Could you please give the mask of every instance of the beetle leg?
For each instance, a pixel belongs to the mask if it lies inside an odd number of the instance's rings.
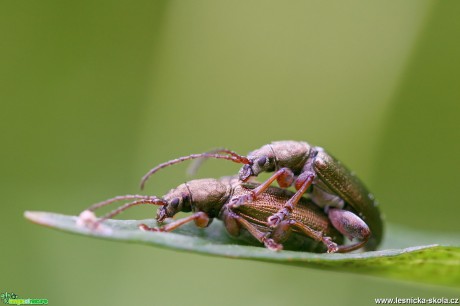
[[[235,214],[228,209],[224,207],[224,210],[222,214],[222,220],[228,233],[232,236],[237,237],[240,235],[240,229],[241,227],[234,216]]]
[[[290,220],[284,220],[274,229],[273,230],[270,236],[274,241],[282,243],[288,239],[292,232],[292,228]]]
[[[169,232],[183,225],[192,221],[195,221],[196,226],[201,227],[205,227],[209,225],[211,220],[207,215],[206,213],[202,212],[196,212],[196,213],[168,224],[162,227],[150,227],[145,224],[141,224],[140,223],[139,228],[144,231],[165,232]]]
[[[269,238],[267,234],[259,230],[252,224],[248,221],[243,218],[230,210],[225,210],[223,220],[227,229],[231,235],[236,236],[239,234],[240,227],[244,228],[253,236],[260,242],[264,244],[267,248],[274,251],[280,251],[284,247],[280,244],[276,243],[273,239]]]
[[[334,253],[338,251],[340,249],[335,242],[333,242],[331,238],[327,236],[323,236],[322,232],[314,230],[300,222],[293,220],[290,220],[285,222],[288,222],[292,226],[297,228],[303,232],[303,233],[312,238],[318,241],[320,241],[326,245],[328,254],[329,253]]]
[[[281,209],[276,213],[268,218],[268,225],[271,227],[276,227],[282,221],[291,213],[295,206],[312,183],[315,177],[314,173],[308,172],[303,172],[297,179],[295,183],[297,191],[284,205],[282,209]]]
[[[237,206],[243,204],[249,203],[253,201],[260,195],[268,189],[272,183],[276,180],[281,187],[288,187],[292,184],[294,177],[293,172],[288,168],[281,168],[272,175],[271,177],[254,189],[249,191],[251,192],[247,195],[237,197],[232,200],[231,204]]]
[[[370,229],[366,223],[359,217],[352,212],[345,210],[334,208],[328,208],[327,211],[328,216],[333,226],[342,234],[351,240],[357,238],[361,241],[351,245],[347,246],[340,246],[338,252],[349,252],[360,248],[367,243],[371,235]]]

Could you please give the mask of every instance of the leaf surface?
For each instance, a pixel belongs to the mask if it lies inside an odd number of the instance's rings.
[[[138,229],[139,224],[144,223],[150,226],[159,226],[154,219],[141,220],[107,220],[104,224],[108,231],[92,231],[75,223],[78,217],[46,212],[37,212],[27,211],[24,216],[34,223],[60,230],[81,235],[105,239],[150,245],[160,247],[209,255],[261,261],[282,264],[363,274],[431,284],[460,287],[460,238],[454,235],[424,233],[406,229],[396,226],[388,226],[382,250],[369,252],[359,252],[343,254],[319,254],[304,252],[288,251],[274,252],[259,246],[248,245],[229,236],[221,222],[214,222],[206,229],[197,228],[194,224],[187,224],[170,233],[145,232]]]

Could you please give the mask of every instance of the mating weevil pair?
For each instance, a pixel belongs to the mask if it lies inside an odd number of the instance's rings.
[[[292,231],[308,239],[312,238],[323,243],[329,252],[348,252],[365,246],[366,250],[375,250],[382,238],[383,225],[380,214],[373,197],[354,175],[321,148],[312,146],[304,142],[282,141],[266,145],[252,152],[246,157],[229,150],[217,150],[212,152],[190,155],[166,162],[150,170],[142,179],[141,188],[152,174],[165,167],[191,159],[204,158],[227,159],[244,165],[240,170],[238,179],[204,180],[196,180],[183,184],[172,190],[162,198],[143,196],[127,196],[117,197],[94,205],[88,210],[92,210],[119,200],[135,199],[135,201],[124,205],[97,221],[96,225],[130,207],[139,204],[153,204],[162,206],[157,213],[157,220],[161,221],[181,211],[194,213],[190,216],[157,229],[142,225],[140,229],[158,231],[170,231],[193,219],[198,226],[207,227],[214,217],[222,219],[230,235],[238,235],[243,228],[270,249],[281,250],[283,241],[287,241]],[[275,172],[270,178],[261,184],[249,186],[243,183],[263,172]],[[282,189],[294,185],[297,191],[295,193],[269,186],[276,180]],[[343,235],[351,239],[356,238],[360,241],[350,245],[340,245]],[[309,199],[302,197],[305,193],[309,194]]]

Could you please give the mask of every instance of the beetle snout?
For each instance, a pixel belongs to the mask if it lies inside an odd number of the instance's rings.
[[[157,213],[156,220],[161,222],[162,221],[166,218],[170,216],[167,215],[167,211],[166,206],[163,206],[157,210]]]
[[[244,182],[248,180],[251,176],[254,176],[254,171],[253,173],[252,165],[248,164],[246,164],[240,169],[239,174],[239,179]]]

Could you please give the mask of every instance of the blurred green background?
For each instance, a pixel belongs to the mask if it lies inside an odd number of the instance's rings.
[[[169,159],[222,146],[244,153],[274,140],[304,140],[324,147],[356,172],[377,196],[388,222],[431,231],[460,233],[458,191],[460,163],[460,1],[368,1],[96,1],[0,1],[0,86],[2,146],[0,153],[2,207],[0,229],[2,233],[0,291],[12,291],[25,298],[48,298],[50,305],[182,305],[292,305],[317,304],[372,305],[377,297],[458,297],[460,291],[340,273],[210,257],[136,245],[109,242],[52,231],[27,222],[23,217],[24,210],[43,210],[75,215],[93,203],[118,194],[138,193],[139,178],[151,167]],[[149,183],[146,193],[160,195],[187,179],[184,164],[158,173]],[[198,177],[216,177],[235,173],[240,166],[222,161],[209,161],[201,170]],[[121,218],[144,218],[155,215],[151,208],[138,208],[126,213]]]

